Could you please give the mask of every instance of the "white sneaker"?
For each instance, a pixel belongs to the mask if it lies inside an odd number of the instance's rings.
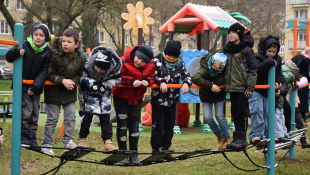
[[[64,145],[64,147],[69,149],[73,149],[77,147],[77,145],[72,141],[74,140],[70,140],[69,142]],[[63,151],[65,152],[70,151],[66,149]]]
[[[50,156],[54,157],[55,155],[53,151],[53,149],[49,148],[42,148],[41,151],[41,152]],[[43,144],[42,147],[51,147],[53,146],[50,144]]]

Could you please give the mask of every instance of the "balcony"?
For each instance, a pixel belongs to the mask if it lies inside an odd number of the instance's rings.
[[[310,4],[310,0],[290,0],[290,5],[309,5]]]
[[[305,45],[306,45],[306,41],[297,41],[297,50],[303,50]],[[294,49],[294,41],[293,40],[289,40],[289,49],[292,50]]]

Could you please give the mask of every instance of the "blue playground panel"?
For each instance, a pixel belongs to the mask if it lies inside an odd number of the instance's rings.
[[[184,61],[186,68],[189,72],[192,77],[200,68],[200,59],[203,55],[208,53],[208,51],[204,50],[200,50],[200,51],[196,49],[195,50],[191,50],[187,49],[188,50],[181,50],[181,59]],[[184,95],[183,96],[181,89],[180,91],[180,95],[179,102],[182,103],[201,103],[199,96],[199,89],[195,88],[191,89],[190,89],[188,93]],[[181,81],[180,81],[181,83],[183,82]]]

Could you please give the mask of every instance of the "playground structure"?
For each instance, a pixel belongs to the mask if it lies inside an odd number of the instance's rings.
[[[22,67],[22,58],[18,58],[14,63],[14,69],[19,71],[14,71],[13,82],[15,85],[13,90],[14,94],[13,101],[13,111],[14,119],[13,117],[12,138],[12,159],[11,174],[20,174],[20,153],[21,145],[20,141],[21,105]],[[269,85],[257,86],[255,88],[264,88],[268,89],[268,116],[270,116],[268,119],[268,139],[265,140],[268,142],[268,156],[267,165],[263,166],[258,166],[259,169],[266,168],[268,169],[268,174],[274,174],[275,162],[275,158],[274,154],[275,150],[274,125],[275,105],[275,86],[274,88],[275,81],[274,77],[275,69],[273,66],[269,71],[268,80]],[[169,38],[173,40],[173,34],[175,29],[179,29],[178,26],[189,20],[196,21],[190,28],[192,34],[198,33],[198,45],[197,43],[198,50],[201,50],[201,35],[203,31],[207,33],[205,40],[209,42],[209,30],[219,31],[220,29],[219,25],[213,22],[209,19],[204,17],[210,24],[206,22],[202,22],[199,18],[195,19],[185,19],[178,18],[181,20],[175,20],[173,25],[172,21],[166,23],[168,27],[166,31],[169,31]],[[54,169],[57,172],[62,165],[69,161],[75,161],[88,162],[76,159],[91,152],[98,152],[105,153],[101,151],[96,151],[92,148],[79,148],[73,149],[59,157],[61,160],[59,166]],[[303,131],[294,132],[295,109],[294,105],[295,96],[295,92],[291,91],[290,101],[292,112],[291,120],[292,130],[290,134],[291,142],[280,146],[290,146],[289,157],[294,160],[294,145],[298,140],[298,138]],[[178,160],[182,160],[199,156],[203,156],[213,154],[222,153],[225,158],[225,152],[231,152],[234,150],[213,150],[207,149],[205,150],[198,150],[191,152],[179,153]],[[98,164],[113,165],[127,157],[133,154],[133,152],[120,152],[113,154],[99,163]],[[19,23],[15,27],[15,35],[14,39],[18,42],[9,42],[1,40],[0,41],[6,44],[11,44],[16,45],[20,50],[22,47],[23,25]],[[151,156],[140,162],[144,165],[148,165],[154,163],[159,159],[173,152],[161,152],[160,154]],[[182,17],[191,18],[187,16],[197,15],[191,4],[187,5],[188,11],[184,11]],[[180,88],[182,85],[168,85],[168,88]],[[234,22],[237,21],[228,15],[226,17]],[[207,43],[204,48],[209,51],[209,46]],[[189,88],[199,88],[197,85],[193,85]],[[222,40],[226,42],[226,36],[223,35]],[[236,152],[243,151],[246,155],[246,150],[240,150]],[[50,82],[46,82],[46,84],[55,85]],[[222,13],[219,9],[221,15],[225,15],[226,12]],[[160,86],[154,85],[152,86],[157,88]],[[118,85],[122,88],[127,86]],[[224,28],[222,33],[225,33],[225,26]],[[227,29],[229,24],[225,24]]]

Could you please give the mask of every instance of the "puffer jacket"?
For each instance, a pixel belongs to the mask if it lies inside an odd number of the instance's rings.
[[[208,66],[208,62],[212,54],[206,54],[201,57],[200,64],[200,68],[198,72],[196,72],[192,78],[193,83],[202,87],[199,91],[199,96],[202,102],[210,102],[215,103],[224,100],[226,97],[226,93],[224,89],[223,89],[218,93],[213,93],[211,89],[213,84],[220,85],[224,84],[224,73],[220,73],[218,76],[214,77],[210,75]]]
[[[28,90],[31,86],[35,86],[37,90],[38,91],[33,93],[37,94],[41,94],[43,90],[43,85],[47,78],[48,68],[51,58],[51,52],[49,47],[47,45],[45,48],[42,52],[35,54],[34,50],[31,47],[30,43],[26,40],[23,44],[23,48],[25,49],[25,53],[23,57],[23,71],[22,76],[24,80],[34,80],[33,84],[31,85],[22,84],[22,89],[24,92],[28,92]],[[20,56],[20,49],[12,48],[6,53],[5,57],[7,61],[11,63]]]
[[[80,112],[99,114],[109,114],[111,109],[111,92],[113,87],[118,84],[121,83],[121,79],[120,70],[122,66],[121,60],[118,55],[113,52],[111,48],[108,48],[99,46],[92,50],[90,58],[86,64],[82,75],[80,79],[81,85],[82,85],[79,89]],[[100,51],[109,49],[112,53],[112,60],[111,65],[105,73],[98,73],[95,69],[95,61],[97,56]],[[92,90],[92,86],[97,84],[98,88],[102,87],[106,90],[103,92],[99,90]]]
[[[80,82],[80,78],[82,74],[86,61],[86,57],[80,49],[81,44],[73,53],[65,53],[62,48],[62,38],[56,38],[52,43],[51,49],[52,51],[52,56],[50,64],[48,70],[48,80],[56,83],[60,85],[46,85],[44,88],[44,97],[45,103],[54,104],[66,104],[71,102],[75,102],[77,97],[77,86],[75,86],[73,90],[68,90],[62,83],[62,79],[70,79],[76,84]]]
[[[155,83],[159,85],[163,82],[167,84],[178,84],[180,83],[180,79],[182,79],[183,83],[187,83],[190,87],[192,85],[192,81],[189,73],[186,69],[185,64],[181,59],[178,64],[176,64],[172,71],[167,70],[164,59],[165,59],[162,53],[159,53],[154,59],[156,67],[155,70]],[[160,90],[160,88],[152,88],[151,97],[152,97],[151,102],[151,104],[163,105],[164,106],[169,106],[176,103],[179,99],[180,88],[168,88],[167,92],[163,93]]]
[[[135,66],[132,60],[134,59],[135,54],[136,50],[141,46],[134,46],[136,47],[129,48],[125,50],[124,55],[121,59],[123,65],[121,69],[121,84],[124,85],[133,86],[134,81],[136,80],[140,80],[140,81],[144,80],[148,81],[149,85],[149,86],[153,85],[155,80],[154,81],[155,74],[154,76],[155,66],[153,61],[152,61],[148,63],[143,67],[139,68],[135,67]],[[145,87],[113,87],[112,91],[113,95],[126,100],[128,101],[128,104],[135,105],[137,105],[140,100],[142,100],[142,99],[147,88]]]
[[[228,58],[226,65],[225,76],[225,88],[226,92],[240,92],[242,93],[246,91],[253,92],[255,87],[257,76],[257,66],[255,63],[255,57],[252,48],[254,44],[254,40],[251,34],[247,32],[242,39],[239,44],[235,45],[230,42],[222,49]]]

